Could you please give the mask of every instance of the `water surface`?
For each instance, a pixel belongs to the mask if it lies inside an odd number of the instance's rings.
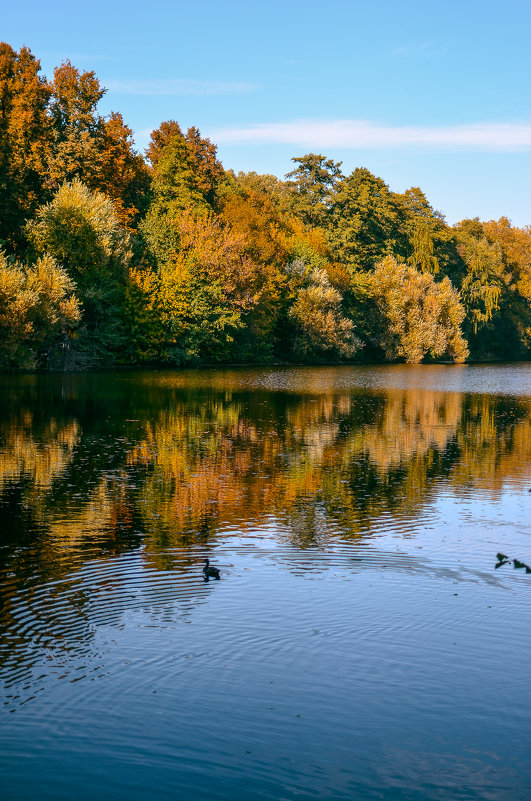
[[[2,785],[6,799],[347,799],[527,799],[531,794],[529,691],[531,577],[509,565],[495,569],[497,551],[531,564],[531,365],[226,370],[3,377],[0,401],[0,654]],[[221,580],[204,582],[202,567],[206,556],[221,569]]]

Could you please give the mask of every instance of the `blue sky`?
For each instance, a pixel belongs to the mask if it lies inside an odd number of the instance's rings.
[[[89,3],[25,0],[2,10],[0,37],[17,49],[25,43],[41,61],[43,73],[51,76],[54,66],[69,58],[79,69],[93,69],[108,91],[101,105],[101,113],[118,110],[133,129],[139,150],[146,146],[150,131],[166,119],[176,119],[184,129],[194,124],[215,142],[224,167],[283,175],[292,168],[291,157],[314,151],[343,162],[344,173],[363,165],[384,179],[395,192],[420,185],[434,207],[443,212],[450,223],[471,215],[486,219],[509,216],[515,225],[531,224],[530,182],[531,178],[531,3],[523,0],[506,0],[505,4],[464,0],[441,3],[341,0],[287,0],[256,4],[230,0],[119,2],[96,0]]]

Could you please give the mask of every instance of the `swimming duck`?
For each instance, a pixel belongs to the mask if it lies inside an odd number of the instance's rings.
[[[205,579],[214,578],[220,580],[220,572],[218,568],[210,566],[208,557],[205,561],[205,564],[203,568],[203,572]]]

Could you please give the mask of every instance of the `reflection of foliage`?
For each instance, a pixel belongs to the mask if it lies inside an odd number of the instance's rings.
[[[291,525],[292,514],[299,518],[317,504],[346,531],[354,533],[367,526],[387,510],[411,512],[423,504],[442,475],[458,490],[475,481],[486,487],[499,483],[518,470],[531,454],[531,440],[527,424],[518,420],[527,412],[502,399],[488,401],[482,410],[477,400],[450,393],[394,392],[370,395],[279,398],[262,396],[248,406],[243,397],[209,394],[190,404],[190,400],[177,401],[172,410],[164,411],[146,429],[147,436],[130,452],[129,463],[148,470],[139,497],[150,542],[156,542],[164,520],[164,531],[171,531],[171,539],[213,535],[219,527],[242,527],[273,514]],[[154,523],[149,509],[161,516]],[[313,536],[308,524],[307,537]]]
[[[275,516],[300,543],[319,540],[330,527],[350,537],[369,527],[384,513],[411,514],[427,502],[441,477],[458,493],[475,485],[496,493],[505,479],[519,474],[530,461],[531,443],[528,406],[524,402],[501,397],[472,396],[419,390],[312,395],[288,395],[213,388],[193,391],[178,385],[146,385],[146,395],[120,391],[115,377],[81,385],[89,395],[70,394],[67,408],[54,392],[38,416],[22,404],[11,422],[4,426],[0,463],[0,482],[5,487],[25,482],[21,503],[30,507],[37,524],[46,528],[49,543],[81,542],[89,535],[110,545],[114,536],[118,549],[136,544],[135,531],[144,532],[148,551],[172,544],[210,540],[224,528],[244,529]],[[116,418],[108,420],[109,403],[114,407]]]
[[[3,481],[13,480],[24,475],[30,477],[35,487],[36,492],[51,488],[56,477],[62,474],[72,460],[74,451],[80,437],[80,428],[75,420],[60,427],[52,417],[45,429],[40,432],[41,442],[35,440],[32,430],[33,416],[27,411],[23,425],[6,432],[0,454],[0,472]]]
[[[236,374],[210,386],[181,372],[131,381],[129,374],[93,376],[25,376],[7,379],[0,401],[0,534],[5,548],[0,549],[0,568],[11,578],[2,588],[3,654],[10,653],[11,665],[34,635],[31,631],[20,638],[16,608],[22,603],[45,611],[37,621],[54,649],[67,641],[68,615],[53,620],[40,595],[43,584],[51,581],[67,610],[75,609],[85,643],[90,639],[94,605],[82,586],[85,562],[136,550],[145,568],[200,577],[197,547],[209,553],[221,531],[241,533],[274,521],[278,536],[302,548],[310,548],[335,538],[356,538],[376,527],[382,518],[412,517],[431,500],[441,480],[456,493],[469,493],[472,486],[496,493],[504,482],[520,475],[531,460],[530,408],[528,402],[511,398],[410,390],[315,393],[315,371],[307,370],[308,393],[246,392]],[[127,574],[104,570],[105,592],[117,592],[122,610],[128,599]],[[332,369],[325,372],[329,385]]]

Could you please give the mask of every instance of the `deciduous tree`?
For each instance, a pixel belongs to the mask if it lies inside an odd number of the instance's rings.
[[[51,129],[47,112],[51,90],[44,77],[39,75],[40,63],[25,46],[17,53],[8,43],[0,43],[0,238],[13,249],[23,243],[22,227],[45,197],[45,179],[50,146]]]
[[[319,357],[350,358],[361,346],[361,342],[354,334],[353,322],[345,317],[341,308],[342,297],[338,290],[332,285],[324,269],[313,269],[304,281],[304,262],[295,262],[291,268],[292,272],[298,269],[302,279],[302,284],[297,292],[295,301],[289,312],[289,317],[295,328],[293,347],[295,356],[303,359]]]
[[[49,253],[61,263],[75,281],[83,307],[83,325],[84,335],[80,339],[80,345],[96,359],[115,359],[123,346],[125,337],[122,318],[123,296],[127,271],[131,256],[129,236],[120,224],[112,201],[105,194],[90,190],[77,179],[65,184],[58,191],[52,201],[39,209],[35,220],[27,225],[28,236],[38,254]]]
[[[120,224],[131,230],[135,229],[140,218],[140,214],[146,210],[150,183],[149,171],[142,157],[135,151],[130,127],[125,124],[121,114],[113,112],[102,122],[100,150],[101,166],[94,188],[104,192],[112,199]]]
[[[166,262],[160,265],[160,306],[162,319],[167,331],[167,355],[175,363],[186,363],[225,360],[229,357],[236,332],[244,327],[244,317],[252,308],[256,301],[250,290],[253,267],[240,238],[225,227],[213,215],[184,211],[173,219],[179,241],[179,249],[171,253]]]
[[[375,307],[375,312],[373,332],[388,359],[402,359],[410,363],[419,363],[425,356],[438,357],[449,355],[456,363],[464,362],[468,354],[467,344],[462,334],[461,325],[466,315],[458,293],[446,277],[440,282],[436,282],[431,274],[420,272],[414,268],[397,262],[393,257],[389,256],[379,263],[370,277],[369,288]]]
[[[97,186],[102,167],[102,159],[101,152],[103,120],[97,111],[97,106],[106,91],[101,85],[93,70],[81,72],[67,60],[54,70],[54,78],[51,85],[52,95],[50,107],[53,141],[52,153],[48,165],[48,177],[50,188],[56,191],[64,181],[70,181],[76,177],[92,188]]]
[[[33,266],[7,260],[4,253],[0,251],[0,335],[2,343],[0,350],[0,363],[2,367],[35,367],[38,352],[52,347],[55,341],[66,334],[67,329],[77,324],[80,317],[79,303],[74,293],[75,285],[62,268],[47,254],[37,260]]]

